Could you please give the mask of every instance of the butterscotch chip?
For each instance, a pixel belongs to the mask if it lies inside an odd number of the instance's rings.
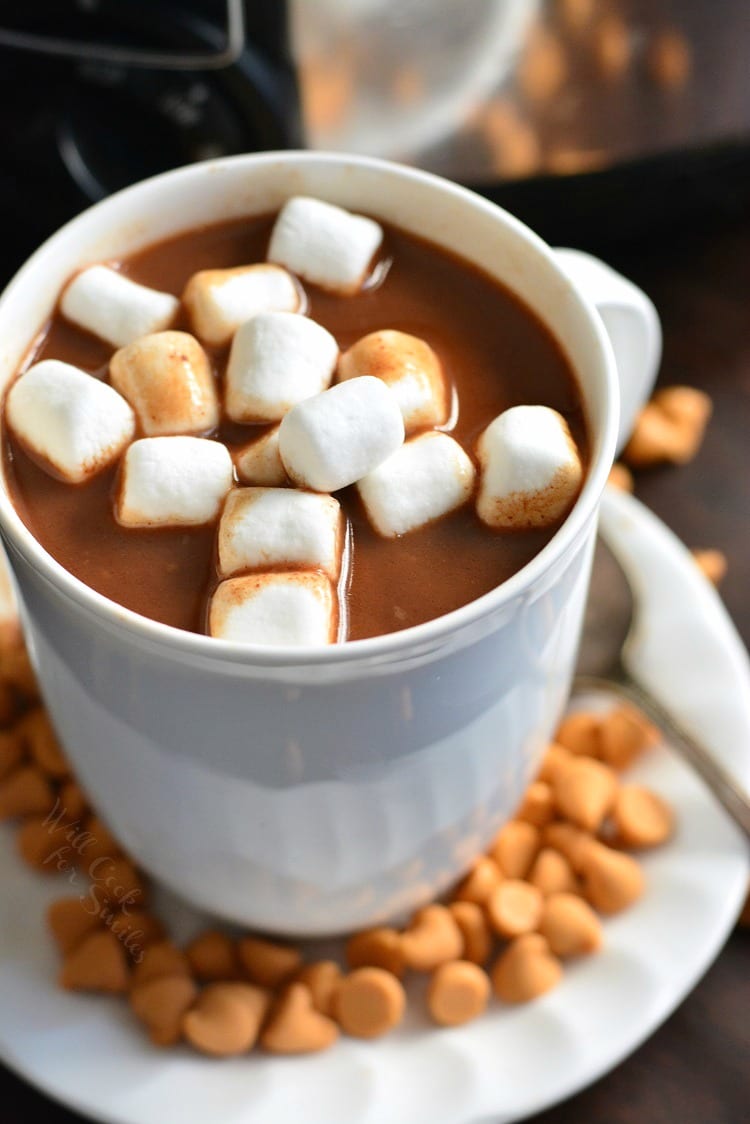
[[[11,684],[0,680],[0,731],[5,730],[12,725],[16,721],[18,709],[18,705],[16,691]]]
[[[463,948],[463,939],[459,928],[453,916],[447,907],[441,905],[433,904],[420,909],[413,915],[409,927],[402,935],[401,945],[405,961],[408,967],[418,971],[430,971],[449,960],[457,959],[461,956]]]
[[[556,93],[566,80],[568,69],[564,51],[560,41],[540,25],[533,30],[521,59],[517,74],[519,84],[524,97],[533,102],[540,102],[548,99]]]
[[[122,848],[118,842],[101,819],[93,814],[85,823],[85,829],[88,836],[88,840],[83,856],[85,863],[89,864],[100,858],[105,859],[114,858],[122,854]]]
[[[617,789],[617,777],[613,770],[601,762],[587,758],[576,758],[560,771],[553,783],[555,801],[560,814],[582,829],[594,832],[598,829],[612,806]]]
[[[354,934],[346,943],[345,956],[348,965],[351,969],[369,966],[383,968],[400,978],[404,973],[406,966],[401,941],[401,935],[396,930],[386,927],[379,927]]]
[[[663,388],[657,391],[651,401],[673,421],[679,424],[691,427],[696,427],[700,430],[701,434],[713,411],[713,404],[709,395],[703,391],[693,387],[677,385]]]
[[[41,872],[53,874],[59,872],[55,859],[62,848],[66,845],[61,839],[61,832],[50,824],[46,817],[34,816],[25,820],[16,834],[16,846],[21,858],[30,866]]]
[[[579,33],[585,30],[590,24],[595,12],[596,0],[557,0],[555,8],[560,18],[569,30]]]
[[[106,923],[111,932],[120,939],[126,951],[138,961],[142,960],[146,947],[163,941],[165,937],[164,925],[153,915],[140,910],[124,910],[113,915]]]
[[[25,747],[21,739],[15,731],[0,731],[0,781],[13,772],[23,762],[25,755]]]
[[[110,993],[124,993],[128,986],[128,967],[126,955],[118,939],[107,930],[90,933],[65,956],[59,979],[60,985],[67,990],[83,990]]]
[[[601,922],[588,904],[578,896],[570,893],[554,893],[545,900],[539,924],[539,931],[546,939],[553,954],[561,958],[591,954],[601,947],[603,936]]]
[[[555,803],[552,789],[549,784],[543,781],[536,781],[531,784],[526,791],[522,802],[513,818],[530,823],[540,828],[555,819]]]
[[[569,750],[557,743],[553,742],[548,745],[537,779],[540,781],[551,785],[555,775],[570,760],[571,754]]]
[[[529,883],[534,886],[546,897],[552,894],[563,892],[575,893],[578,889],[577,879],[570,863],[564,854],[551,847],[543,847],[535,860],[528,878]]]
[[[642,848],[658,846],[670,838],[674,829],[674,816],[670,807],[661,797],[644,787],[636,785],[627,785],[619,790],[612,809],[612,817],[618,843],[625,847]]]
[[[529,176],[538,171],[541,161],[540,144],[534,128],[520,116],[515,106],[500,98],[496,98],[486,105],[478,124],[483,137],[490,151],[493,170],[507,179]]]
[[[66,956],[83,942],[84,938],[94,930],[100,928],[100,916],[86,908],[87,902],[79,897],[57,899],[47,909],[47,922],[53,937],[61,953]]]
[[[603,717],[601,729],[601,742],[600,749],[602,761],[611,767],[619,771],[626,769],[644,752],[660,743],[661,737],[659,730],[632,706],[622,705],[612,710]]]
[[[696,388],[680,386],[667,388],[658,392],[641,410],[624,454],[625,459],[635,467],[651,465],[664,462],[683,464],[694,458],[700,448],[712,410],[712,403],[710,397]]]
[[[339,1031],[335,1022],[315,1009],[309,989],[303,983],[293,983],[286,988],[273,1007],[267,1024],[261,1036],[261,1045],[267,1052],[282,1054],[301,1054],[321,1051],[330,1047],[338,1039]],[[381,969],[365,968],[358,972],[378,972],[394,983],[396,987],[401,987],[395,977]]]
[[[562,979],[562,964],[550,951],[546,939],[539,934],[534,933],[522,936],[513,941],[497,960],[491,972],[491,978],[495,995],[506,1003],[523,1003],[539,997],[554,988]]]
[[[711,550],[693,550],[692,554],[696,564],[708,580],[714,585],[719,585],[725,576],[727,571],[728,565],[726,556],[719,550],[709,549]]]
[[[559,726],[555,735],[555,743],[567,750],[570,754],[597,758],[600,754],[601,727],[602,721],[601,715],[584,711],[577,711],[565,716]]]
[[[543,838],[545,845],[561,853],[567,860],[575,873],[580,872],[586,851],[594,840],[591,834],[568,823],[557,822],[547,826],[543,830]]]
[[[485,964],[489,957],[492,949],[493,938],[485,912],[479,904],[469,901],[458,901],[451,903],[448,907],[461,933],[463,940],[463,946],[462,959],[481,965]]]
[[[607,482],[612,488],[632,494],[635,486],[633,475],[629,468],[621,462],[615,462],[612,467],[608,476]]]
[[[247,983],[229,982],[209,984],[200,994],[194,1007],[182,1017],[182,1032],[187,1040],[197,1049],[212,1056],[221,1057],[246,1053],[254,1046],[271,1001],[271,995],[267,990]]]
[[[46,775],[56,780],[67,777],[71,771],[56,734],[52,727],[46,712],[42,707],[37,707],[28,713],[17,723],[16,730],[26,745],[31,758]]]
[[[210,930],[193,939],[184,949],[192,970],[198,980],[209,982],[214,981],[229,981],[237,978],[240,972],[240,964],[236,944],[229,936],[218,930]]]
[[[498,833],[491,846],[490,853],[502,872],[507,878],[520,879],[526,876],[539,849],[541,837],[537,827],[529,823],[518,820],[510,820]]]
[[[7,682],[17,689],[30,701],[36,700],[38,696],[38,688],[35,674],[30,662],[27,650],[23,644],[19,644],[0,651],[0,680]]]
[[[274,989],[288,981],[301,967],[301,955],[298,949],[257,937],[246,937],[239,942],[238,949],[241,965],[250,981],[263,987]]]
[[[186,954],[170,941],[161,941],[146,948],[140,961],[134,968],[132,978],[132,988],[139,987],[149,981],[166,976],[191,976],[191,969]]]
[[[480,856],[474,862],[469,872],[454,890],[453,898],[458,901],[467,901],[482,904],[486,901],[492,891],[502,879],[502,872],[494,860],[486,856]]]
[[[486,972],[476,964],[465,960],[457,960],[443,965],[436,970],[431,979],[427,995],[427,1003],[430,1014],[435,1022],[444,1026],[456,1026],[465,1024],[483,1013],[488,1003],[490,992],[490,981]]]
[[[390,973],[378,968],[362,968],[356,970],[342,980],[336,993],[335,1004],[336,1017],[342,1029],[351,1036],[369,1039],[381,1036],[396,1026],[402,1019],[405,1007],[405,994],[402,984]]]
[[[296,976],[294,981],[304,984],[310,992],[312,999],[313,1005],[318,1012],[329,1017],[333,1017],[335,995],[343,975],[340,966],[333,960],[323,960],[304,966]]]
[[[59,798],[63,816],[69,821],[82,819],[88,810],[88,803],[86,795],[76,781],[70,779],[61,786]]]
[[[616,851],[598,842],[594,842],[587,848],[583,857],[582,868],[583,887],[586,898],[597,911],[607,915],[618,913],[632,904],[643,894],[645,882],[643,871],[637,862],[629,856]]]
[[[181,1038],[183,1017],[194,1002],[198,994],[197,987],[191,979],[183,975],[165,976],[150,980],[131,990],[129,998],[131,1007],[135,1014],[148,1028],[150,1039],[154,1044],[162,1046],[174,1045]]]
[[[649,74],[654,83],[663,88],[673,90],[682,88],[689,78],[692,66],[692,54],[690,46],[684,35],[676,29],[668,29],[653,37],[647,55],[647,66]]]
[[[489,898],[486,906],[489,923],[495,932],[502,937],[510,939],[537,929],[543,906],[543,898],[539,889],[524,881],[517,879],[508,879],[499,885]]]
[[[84,866],[89,875],[96,884],[99,895],[115,906],[124,904],[143,905],[147,896],[145,884],[140,874],[132,862],[124,856],[99,859],[95,862],[89,862],[89,855],[86,853]]]
[[[35,765],[22,765],[6,776],[0,784],[0,821],[30,815],[46,815],[54,806],[55,798],[53,790],[46,776]]]
[[[629,67],[632,56],[632,41],[630,31],[626,22],[619,14],[611,13],[602,18],[595,29],[593,39],[593,50],[600,73],[608,80],[614,80],[622,77]]]

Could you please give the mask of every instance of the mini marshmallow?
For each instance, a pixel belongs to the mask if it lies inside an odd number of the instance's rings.
[[[197,336],[211,346],[221,346],[228,343],[240,325],[260,312],[275,311],[297,312],[301,304],[300,293],[294,280],[286,270],[273,264],[257,264],[229,269],[204,270],[193,275],[188,282],[182,298],[190,316],[192,326]]]
[[[582,468],[580,457],[565,420],[557,411],[545,406],[514,406],[496,417],[481,435],[477,444],[477,455],[481,468],[480,486],[476,505],[478,514],[484,523],[495,528],[528,528],[549,525],[565,514],[581,486]]]
[[[382,241],[383,231],[379,224],[369,218],[351,213],[341,208],[314,198],[299,196],[289,199],[280,212],[273,229],[266,260],[285,266],[299,276],[323,288],[346,295],[355,293],[361,288],[373,258]]]
[[[404,442],[404,425],[396,396],[382,380],[364,375],[339,384],[295,406],[284,418],[280,426],[279,447],[282,461],[289,476],[298,486],[321,492],[333,492],[354,483],[373,470]]]
[[[187,436],[164,436],[137,440],[129,448],[124,458],[121,483],[115,513],[119,523],[128,527],[186,526],[208,524],[217,517],[222,501],[233,484],[233,469],[230,454],[223,444],[211,440]]]
[[[338,380],[342,381],[365,375],[378,377],[388,384],[397,398],[407,433],[419,428],[441,425],[447,421],[449,410],[449,395],[440,360],[431,347],[423,339],[395,330],[379,330],[364,336],[339,357]]]
[[[279,447],[279,427],[277,426],[259,438],[235,452],[234,459],[239,480],[245,485],[268,487],[281,487],[290,483],[280,456]]]
[[[277,573],[272,572],[245,576],[224,581],[218,586],[211,600],[209,612],[209,630],[212,637],[242,643],[271,646],[294,646],[305,647],[329,644],[335,641],[338,624],[337,601],[331,582],[322,574],[306,572]]]
[[[226,373],[226,408],[230,419],[239,422],[278,421],[296,404],[320,392],[330,385],[338,356],[338,346],[333,336],[324,328],[309,318],[289,312],[269,312],[258,314],[241,326],[234,336]]]
[[[111,383],[133,406],[145,436],[204,433],[215,428],[219,421],[219,407],[215,384],[209,359],[198,341],[186,332],[164,331],[142,337],[113,355],[109,368]]]
[[[112,463],[133,438],[135,427],[135,416],[130,406],[118,392],[96,378],[67,363],[50,359],[35,364],[19,377],[8,392],[6,414],[9,427],[28,449],[53,473],[72,483],[79,483],[91,477]]]
[[[251,488],[234,489],[227,498],[218,530],[218,554],[220,575],[226,577],[243,570],[299,567],[309,570],[322,569],[333,582],[338,578],[342,556],[344,523],[339,503],[331,496],[298,491],[287,488]]]
[[[380,535],[391,538],[411,531],[443,516],[466,502],[472,494],[476,473],[474,465],[458,442],[445,433],[429,432],[410,440],[357,484],[369,520]]]
[[[169,327],[177,314],[180,302],[175,296],[137,284],[117,271],[102,265],[95,265],[82,271],[69,283],[63,293],[60,304],[61,313],[70,321],[117,347],[124,347],[140,337]]]

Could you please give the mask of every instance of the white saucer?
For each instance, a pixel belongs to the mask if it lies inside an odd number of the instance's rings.
[[[311,1124],[504,1124],[545,1108],[593,1081],[630,1053],[672,1012],[716,956],[737,915],[748,881],[748,854],[741,836],[696,777],[665,749],[637,768],[638,777],[668,797],[679,812],[679,833],[671,845],[647,859],[648,894],[633,910],[606,923],[606,951],[567,970],[561,987],[535,1004],[512,1010],[495,1007],[478,1022],[456,1030],[435,1030],[414,1015],[400,1031],[376,1044],[344,1039],[325,1056],[279,1060],[259,1054],[226,1062],[208,1061],[183,1050],[161,1053],[148,1045],[123,1002],[65,994],[53,985],[58,962],[42,921],[47,902],[67,891],[63,883],[33,875],[16,859],[9,828],[0,834],[0,1057],[14,1070],[54,1098],[95,1119],[120,1124],[207,1124],[288,1124],[296,1119]],[[662,697],[726,758],[746,784],[750,782],[750,677],[747,656],[716,594],[701,577],[686,550],[656,518],[630,496],[607,495],[601,521],[607,538],[653,600],[635,657],[658,684]]]

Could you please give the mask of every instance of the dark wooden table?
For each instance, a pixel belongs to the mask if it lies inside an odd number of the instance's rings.
[[[722,587],[724,598],[746,644],[750,643],[750,461],[750,218],[711,221],[696,232],[648,240],[628,249],[608,250],[608,259],[651,294],[664,321],[665,347],[661,383],[684,383],[708,390],[716,409],[706,440],[697,460],[685,467],[660,469],[638,476],[637,493],[692,547],[715,547],[727,552],[730,568]],[[534,1119],[537,1124],[741,1124],[750,1118],[750,931],[736,931],[703,981],[664,1026],[626,1062],[585,1092]],[[60,1108],[0,1067],[0,1124],[72,1124],[82,1119]]]

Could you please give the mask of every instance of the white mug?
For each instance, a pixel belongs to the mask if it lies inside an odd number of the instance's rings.
[[[660,352],[659,320],[645,294],[594,259],[570,251],[554,252],[511,215],[464,189],[416,170],[362,157],[287,152],[244,156],[182,168],[122,191],[73,219],[31,258],[0,297],[0,385],[7,384],[71,274],[87,263],[118,258],[178,232],[229,218],[274,211],[292,194],[306,193],[382,219],[446,248],[500,280],[538,314],[565,350],[580,382],[592,438],[591,463],[582,493],[560,530],[531,562],[492,592],[439,619],[390,635],[314,650],[252,648],[176,630],[119,607],[74,578],[37,543],[1,489],[0,524],[21,595],[30,648],[51,715],[80,780],[103,817],[139,865],[193,903],[231,921],[278,933],[309,935],[348,931],[405,913],[448,888],[515,809],[564,706],[575,663],[600,499],[618,442],[653,383]],[[617,364],[607,330],[615,343],[626,405],[620,418]]]

